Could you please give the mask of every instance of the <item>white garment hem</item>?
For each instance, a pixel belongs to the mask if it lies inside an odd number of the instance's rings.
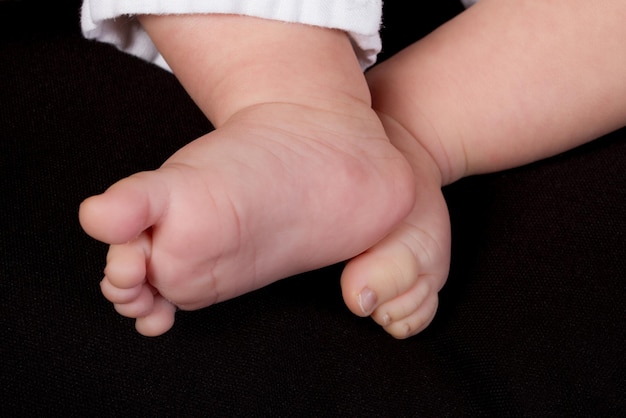
[[[305,24],[343,30],[349,34],[361,67],[365,69],[374,63],[381,48],[379,32],[382,12],[382,0],[309,0],[305,1],[283,0],[178,0],[84,0],[82,8],[81,21],[82,30],[85,37],[112,44],[121,50],[139,57],[169,70],[169,67],[139,23],[133,16],[139,14],[189,14],[196,13],[237,14],[281,21]]]

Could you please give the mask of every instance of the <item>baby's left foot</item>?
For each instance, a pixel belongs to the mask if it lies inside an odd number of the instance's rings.
[[[448,276],[450,259],[450,224],[447,206],[441,191],[441,174],[435,162],[421,145],[399,125],[388,119],[381,117],[393,145],[402,152],[412,166],[416,182],[416,199],[412,211],[394,231],[373,247],[351,260],[347,265],[342,276],[342,288],[344,300],[351,311],[360,316],[370,316],[395,338],[406,338],[418,333],[427,327],[435,316],[438,304],[438,294]]]

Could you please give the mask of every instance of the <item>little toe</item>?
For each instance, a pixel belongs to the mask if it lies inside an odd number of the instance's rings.
[[[174,325],[175,317],[176,307],[157,293],[154,298],[153,308],[149,315],[137,318],[135,325],[137,331],[144,336],[158,336],[168,331]]]
[[[396,235],[392,234],[369,250],[350,261],[345,268],[341,278],[342,291],[345,303],[354,314],[361,316],[368,316],[379,306],[406,292],[413,287],[418,279],[419,269],[417,260],[410,248],[403,243]]]
[[[114,305],[115,309],[120,315],[131,318],[139,318],[150,314],[153,309],[155,296],[153,288],[147,284],[142,286],[138,296],[130,302],[126,303],[115,303]]]
[[[420,277],[413,287],[404,293],[389,301],[380,305],[371,315],[375,322],[384,327],[409,316],[420,309],[420,308],[429,298],[436,291],[432,289],[430,281],[423,277]]]
[[[386,331],[395,338],[402,339],[410,337],[417,334],[422,331],[431,323],[435,316],[438,305],[438,294],[431,294],[417,310],[406,317],[396,321],[392,322],[388,325],[384,326],[385,331]]]

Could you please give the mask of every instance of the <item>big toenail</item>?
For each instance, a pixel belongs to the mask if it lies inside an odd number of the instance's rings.
[[[370,315],[374,309],[376,305],[377,301],[377,295],[370,289],[366,287],[357,295],[357,302],[361,310],[364,315]]]

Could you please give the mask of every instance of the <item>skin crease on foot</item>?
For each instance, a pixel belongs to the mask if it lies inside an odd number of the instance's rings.
[[[370,316],[394,337],[403,338],[419,332],[431,321],[438,304],[437,294],[448,274],[450,251],[450,224],[440,187],[465,176],[512,168],[567,150],[625,125],[626,119],[625,48],[624,3],[614,0],[593,4],[580,0],[537,2],[483,0],[403,51],[369,71],[365,81],[345,34],[333,30],[229,16],[144,17],[140,20],[188,93],[217,129],[176,152],[158,171],[136,174],[113,185],[107,192],[84,201],[80,211],[80,221],[87,234],[110,245],[102,291],[122,315],[137,318],[136,327],[142,335],[160,335],[173,325],[175,307],[194,310],[236,296],[291,275],[349,259],[341,279],[344,301],[355,315]]]
[[[349,263],[344,274],[344,283],[358,276],[371,286],[377,285],[378,300],[372,297],[355,301],[355,294],[344,288],[344,300],[355,314],[373,307],[372,318],[398,339],[415,334],[430,323],[436,308],[436,295],[447,277],[450,253],[450,226],[440,188],[463,177],[516,167],[560,153],[626,125],[626,80],[623,76],[626,58],[623,40],[626,35],[624,2],[613,0],[593,4],[580,0],[541,2],[482,0],[419,41],[369,71],[367,75],[374,109],[378,111],[390,139],[412,165],[416,181],[416,203],[409,216],[391,235]]]
[[[394,146],[402,152],[411,164],[415,178],[415,203],[410,213],[390,235],[348,263],[342,275],[342,289],[345,302],[352,312],[360,316],[370,316],[390,334],[396,338],[402,339],[415,335],[428,326],[434,317],[438,304],[438,292],[443,286],[448,275],[450,260],[450,224],[447,207],[441,191],[441,172],[430,156],[413,137],[398,123],[385,115],[380,116]],[[365,287],[371,292],[354,292]],[[364,293],[368,295],[368,300],[361,297]]]
[[[214,90],[196,87],[215,74],[200,75],[188,69],[208,67],[197,63],[175,66],[182,61],[202,56],[202,51],[177,57],[182,48],[169,44],[174,39],[200,39],[221,24],[213,18],[210,27],[196,17],[189,19],[141,19],[166,55],[184,86],[218,129],[179,150],[158,171],[139,173],[115,184],[102,195],[85,200],[80,211],[80,221],[87,234],[110,245],[101,291],[121,315],[136,319],[136,330],[145,335],[161,335],[173,325],[176,309],[199,309],[255,289],[285,277],[359,256],[348,264],[340,280],[347,307],[359,316],[371,316],[393,336],[403,339],[420,331],[433,317],[437,304],[437,293],[446,277],[449,257],[449,228],[436,167],[417,143],[390,118],[381,118],[372,110],[361,70],[353,59],[336,72],[340,80],[323,101],[317,83],[313,102],[303,105],[276,102],[245,107],[229,117],[224,109],[239,107],[228,97],[205,96]],[[286,76],[314,71],[307,81],[322,73],[326,85],[328,64],[316,69],[337,45],[345,50],[332,54],[332,63],[353,53],[345,35],[323,30],[330,43],[320,49],[321,57]],[[283,30],[309,31],[318,29],[280,24],[280,35],[271,45],[285,38]],[[246,24],[258,25],[257,34],[273,23],[254,20]],[[288,65],[295,64],[297,51],[288,55]],[[343,90],[353,83],[355,88],[344,95]],[[234,27],[232,18],[227,18],[227,29]],[[214,110],[214,103],[227,103]],[[305,33],[305,40],[317,39]],[[281,93],[272,87],[272,96]],[[244,96],[235,94],[235,103]],[[214,56],[220,50],[209,48]]]
[[[115,184],[103,194],[86,200],[81,206],[80,218],[83,228],[93,237],[110,244],[102,291],[120,314],[137,319],[136,327],[143,335],[160,335],[172,326],[176,308],[187,310],[199,309],[253,290],[285,277],[342,261],[361,253],[383,238],[389,230],[405,217],[413,202],[414,186],[409,166],[399,152],[388,142],[379,120],[371,110],[349,116],[283,104],[270,104],[247,109],[213,132],[191,143],[174,154],[158,171],[139,173]]]
[[[101,195],[85,200],[80,209],[80,223],[89,235],[111,245],[101,289],[120,314],[136,319],[137,330],[144,335],[159,335],[172,327],[175,309],[198,309],[255,289],[282,278],[355,257],[379,242],[409,214],[415,200],[414,174],[409,163],[390,142],[380,120],[371,107],[367,86],[346,34],[333,30],[229,16],[142,16],[141,21],[187,91],[218,129],[179,150],[157,171],[140,173],[118,182]],[[348,269],[341,282],[348,305],[360,315],[367,315],[365,301],[383,304],[391,295],[386,286],[400,291],[409,284],[369,283],[363,279],[381,280],[380,276],[350,274]],[[393,325],[407,308],[393,309],[386,303],[382,321],[392,330],[403,326]],[[233,48],[215,40],[226,32],[231,42],[241,46],[234,60]],[[249,78],[250,69],[256,69],[256,78]],[[228,65],[226,69],[215,68],[215,63]],[[254,28],[254,39],[244,35]],[[418,286],[415,295],[429,289]],[[265,96],[272,100],[259,102]]]

